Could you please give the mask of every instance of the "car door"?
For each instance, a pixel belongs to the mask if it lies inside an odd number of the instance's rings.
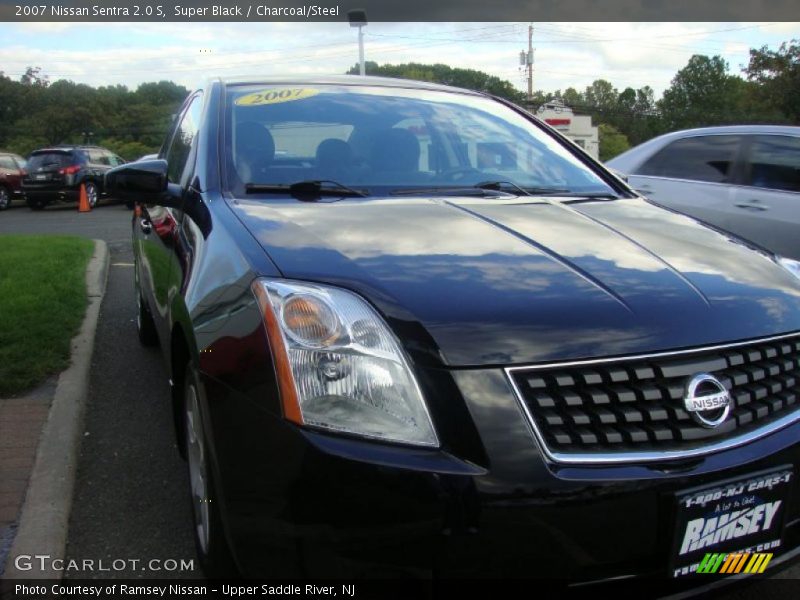
[[[700,135],[684,137],[673,141],[655,153],[629,176],[629,183],[633,188],[657,203],[689,215],[721,228],[727,228],[733,192],[731,184],[735,179],[740,168],[742,147],[742,135]]]
[[[742,185],[735,188],[729,229],[740,236],[753,241],[780,255],[800,260],[800,137],[785,135],[753,135],[748,138]]]
[[[168,339],[170,325],[168,315],[170,296],[170,272],[180,268],[175,253],[176,242],[182,214],[180,210],[155,204],[140,205],[134,216],[134,245],[137,249],[139,269],[137,273],[144,298],[151,310],[161,341]],[[198,131],[202,106],[202,95],[198,94],[192,97],[179,119],[169,141],[159,156],[168,162],[168,183],[184,188],[191,169],[188,163],[191,149]]]

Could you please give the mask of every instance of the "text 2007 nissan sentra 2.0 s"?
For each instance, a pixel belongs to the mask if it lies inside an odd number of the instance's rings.
[[[124,165],[107,176],[114,193],[140,203],[133,224],[140,339],[160,346],[169,368],[179,445],[188,459],[198,552],[207,571],[276,576],[540,576],[585,583],[628,577],[674,578],[664,590],[712,583],[722,576],[692,575],[707,553],[760,552],[768,573],[787,563],[800,549],[800,488],[794,484],[800,457],[800,282],[797,264],[647,202],[558,134],[515,106],[483,94],[402,80],[343,77],[330,79],[215,81],[188,97],[157,159]]]

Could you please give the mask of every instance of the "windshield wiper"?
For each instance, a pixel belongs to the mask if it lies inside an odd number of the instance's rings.
[[[508,180],[498,180],[496,181],[486,181],[475,184],[474,187],[481,189],[497,191],[507,191],[502,188],[510,188],[520,195],[527,196],[531,195],[527,190],[516,183]]]
[[[526,188],[525,189],[530,195],[551,196],[557,196],[575,199],[595,199],[599,198],[616,199],[620,198],[620,196],[612,192],[594,191],[596,192],[585,192],[575,191],[564,188],[550,188],[546,187],[536,188]]]
[[[436,186],[438,187],[397,189],[390,191],[391,195],[437,195],[460,196],[495,197],[507,197],[511,193],[501,190],[476,186]]]
[[[325,196],[352,197],[368,197],[368,193],[364,190],[354,189],[332,180],[305,180],[289,184],[271,184],[251,183],[245,184],[245,192],[250,193],[287,193],[302,200],[312,200],[318,197]]]
[[[621,196],[612,192],[570,192],[557,194],[574,200],[593,199],[620,199]]]

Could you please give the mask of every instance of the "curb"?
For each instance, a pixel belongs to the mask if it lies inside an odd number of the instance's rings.
[[[87,396],[92,354],[101,304],[105,291],[109,262],[108,248],[103,240],[95,240],[95,250],[87,268],[86,277],[88,305],[80,330],[71,342],[71,365],[60,374],[48,416],[42,432],[20,517],[16,535],[7,557],[4,579],[61,579],[61,572],[43,568],[39,562],[32,560],[30,570],[17,570],[12,557],[46,555],[51,560],[64,558],[69,518],[81,439],[84,409]]]

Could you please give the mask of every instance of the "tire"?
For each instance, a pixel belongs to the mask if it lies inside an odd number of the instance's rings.
[[[185,446],[190,483],[190,493],[194,526],[193,530],[196,549],[200,564],[207,578],[229,578],[236,575],[236,569],[224,533],[219,505],[216,496],[207,439],[203,406],[199,380],[196,370],[190,361],[186,368],[184,379],[184,393],[182,405]]]
[[[99,193],[98,189],[95,183],[90,181],[85,182],[85,187],[88,203],[90,208],[93,209],[97,204]]]
[[[143,298],[141,291],[138,274],[138,268],[134,267],[135,273],[135,293],[137,304],[137,325],[138,339],[143,346],[150,347],[157,346],[159,342],[156,327],[152,315]]]
[[[0,186],[0,210],[4,210],[9,207],[11,201],[11,197],[10,192],[5,186]]]

